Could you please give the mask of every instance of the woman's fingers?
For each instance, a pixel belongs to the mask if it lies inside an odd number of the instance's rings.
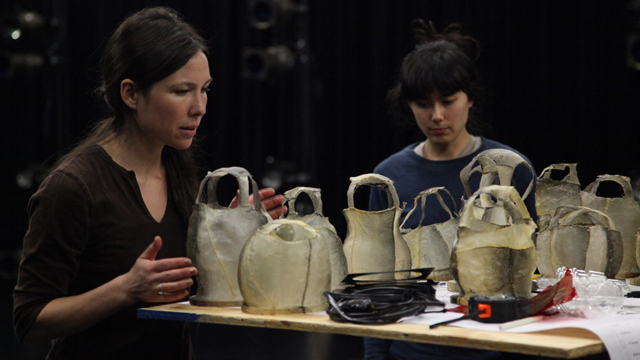
[[[178,258],[179,259],[164,259],[155,262],[162,262],[165,264],[160,264],[156,266],[156,269],[163,269],[156,272],[158,276],[154,279],[158,282],[169,282],[178,281],[186,279],[190,279],[197,274],[197,269],[191,266],[183,267],[184,266],[176,267],[170,267],[166,264],[183,264],[182,260]]]
[[[239,205],[240,192],[238,189],[234,198],[233,198],[228,207],[229,208],[237,208]]]
[[[157,296],[149,301],[150,302],[175,302],[183,299],[189,295],[190,294],[188,290],[179,290],[181,291],[168,293],[169,292],[159,292]]]
[[[264,204],[264,200],[274,196],[276,193],[274,189],[272,188],[265,188],[259,190],[259,196],[261,201],[263,201],[263,206]],[[250,197],[250,204],[253,204],[253,197]]]
[[[266,197],[261,199],[263,207],[268,211],[273,209],[278,208],[282,205],[283,195],[276,195],[274,196]]]
[[[263,207],[264,205],[264,200],[274,196],[275,194],[275,190],[271,188],[263,188],[265,189],[260,189],[258,193],[260,198],[263,203]],[[231,208],[235,208],[239,206],[240,191],[238,189],[234,198],[233,198],[228,207]],[[252,193],[250,196],[249,194],[249,204],[251,207],[254,203],[254,197]],[[282,197],[281,194],[280,197]]]
[[[156,236],[151,244],[140,256],[125,278],[126,282],[127,291],[130,297],[138,301],[157,302],[163,301],[166,302],[177,301],[187,296],[189,287],[193,285],[193,281],[192,277],[197,274],[197,269],[193,267],[190,259],[185,257],[164,259],[156,260],[157,253],[162,246],[162,241],[160,237]]]
[[[259,191],[261,201],[264,208],[269,214],[273,220],[279,218],[281,214],[287,214],[288,210],[286,206],[282,207],[283,195],[275,195],[276,193],[274,189],[270,188],[266,188]]]
[[[194,283],[192,279],[188,279],[186,280],[177,281],[171,282],[165,282],[158,284],[157,289],[157,294],[159,298],[158,301],[172,301],[168,298],[176,297],[183,298],[185,293],[187,294],[189,293],[189,289]]]
[[[192,277],[197,275],[197,269],[191,266],[191,261],[187,258],[173,258],[154,261],[154,267],[157,272],[153,284],[157,284],[157,295],[156,301],[168,302],[177,301],[186,297],[189,293],[189,289],[194,283]],[[152,288],[153,292],[156,288]]]
[[[281,207],[282,206],[277,206],[267,210],[267,211],[272,219],[278,219],[282,213],[283,214],[285,215],[288,213],[288,209],[287,206]]]
[[[157,254],[162,246],[162,240],[160,236],[156,236],[153,241],[143,252],[140,256],[140,258],[153,261],[156,258]]]
[[[287,214],[288,210],[286,206],[282,207],[283,195],[276,195],[276,191],[272,188],[263,188],[265,189],[260,189],[258,193],[264,209],[268,212],[272,219],[278,219],[282,213]],[[229,208],[235,208],[239,206],[239,199],[240,195],[239,190],[236,195],[229,205]],[[254,203],[254,198],[252,193],[249,198],[249,203],[251,207]]]
[[[178,258],[171,258],[152,261],[154,262],[151,265],[151,270],[157,272],[161,272],[190,267],[192,263],[190,259],[185,257]]]

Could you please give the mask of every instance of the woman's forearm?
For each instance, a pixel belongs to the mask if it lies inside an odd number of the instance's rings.
[[[45,306],[38,316],[34,324],[25,336],[23,341],[30,342],[54,339],[70,335],[91,327],[126,307],[139,301],[148,302],[171,302],[178,301],[189,295],[188,289],[193,285],[192,277],[197,274],[197,270],[191,266],[191,260],[185,257],[156,260],[156,256],[162,245],[162,239],[157,235],[154,240],[138,259],[130,271],[97,288],[79,295],[58,298],[53,300]]]
[[[73,334],[88,328],[114,314],[134,302],[124,290],[123,281],[123,275],[91,291],[78,295],[54,299],[45,306],[38,316],[34,324],[25,336],[24,341],[28,343],[59,338]]]

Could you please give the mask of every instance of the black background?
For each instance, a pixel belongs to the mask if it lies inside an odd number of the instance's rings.
[[[225,166],[243,166],[263,188],[276,173],[283,177],[279,193],[299,185],[321,187],[325,213],[344,239],[346,226],[341,210],[347,207],[349,177],[371,172],[379,161],[422,137],[416,127],[402,127],[388,117],[383,101],[387,90],[392,86],[402,58],[410,49],[409,21],[416,18],[432,20],[439,31],[452,21],[462,24],[463,31],[479,40],[482,51],[477,63],[490,96],[481,118],[494,129],[489,137],[518,149],[531,160],[537,172],[556,162],[578,163],[578,174],[584,188],[600,174],[622,174],[637,180],[640,173],[639,149],[640,71],[629,65],[628,41],[640,33],[640,8],[634,8],[633,1],[530,1],[310,0],[307,14],[279,19],[269,30],[253,28],[250,2],[237,0],[146,1],[132,0],[53,1],[4,0],[0,6],[3,25],[19,10],[34,10],[44,17],[47,25],[39,33],[25,35],[22,42],[1,39],[0,55],[4,58],[10,54],[33,52],[42,54],[46,64],[35,70],[0,73],[0,118],[3,215],[0,220],[0,244],[2,285],[8,295],[15,281],[15,260],[27,227],[26,203],[37,187],[41,170],[78,141],[91,123],[105,116],[103,104],[91,92],[98,84],[97,64],[105,40],[125,15],[149,5],[173,6],[210,41],[212,90],[200,130],[203,172]],[[296,52],[295,42],[303,37],[310,59],[285,72],[271,72],[266,81],[243,77],[243,50],[283,44]],[[16,177],[32,181],[19,186]]]

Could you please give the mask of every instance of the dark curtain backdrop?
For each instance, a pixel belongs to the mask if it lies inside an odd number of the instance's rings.
[[[601,174],[620,174],[639,179],[638,147],[640,100],[640,71],[628,66],[627,40],[640,34],[640,11],[636,1],[551,1],[309,0],[307,14],[279,20],[272,28],[260,30],[252,27],[248,0],[152,1],[130,0],[3,0],[0,4],[0,120],[2,168],[1,198],[5,216],[0,217],[0,279],[5,309],[0,315],[2,346],[9,351],[9,358],[26,358],[24,352],[47,351],[17,345],[11,338],[10,293],[14,285],[22,239],[27,229],[26,203],[41,181],[44,169],[82,137],[90,125],[107,115],[102,101],[91,94],[98,85],[97,65],[104,42],[123,17],[148,5],[167,5],[179,10],[211,43],[212,92],[199,134],[203,173],[225,166],[245,166],[262,186],[275,186],[280,193],[299,185],[321,187],[325,213],[344,239],[347,227],[341,211],[346,208],[349,177],[371,172],[377,163],[412,142],[424,139],[416,128],[391,122],[384,105],[385,94],[393,85],[401,60],[410,49],[409,22],[417,17],[433,21],[439,31],[452,21],[462,24],[464,32],[477,38],[482,46],[478,65],[490,95],[481,118],[492,127],[491,138],[514,147],[529,157],[538,172],[554,162],[578,163],[578,174],[584,187]],[[299,56],[295,66],[284,72],[272,72],[264,81],[245,77],[244,51],[284,45]],[[25,31],[22,41],[9,40],[7,29],[16,13],[22,10],[36,11],[45,18],[39,31]],[[343,345],[323,346],[337,358],[359,358],[361,341],[355,337]],[[41,66],[11,69],[11,56],[26,54],[40,56]],[[367,190],[356,193],[358,207],[366,207]],[[232,357],[245,347],[226,344],[214,351],[228,348]],[[294,334],[274,335],[304,345]],[[286,348],[273,338],[265,349]],[[226,335],[243,340],[246,335],[225,331]],[[270,335],[248,335],[253,339],[271,339]],[[218,334],[199,338],[227,339]]]
[[[638,145],[640,98],[640,72],[627,66],[627,38],[636,32],[640,16],[630,1],[513,1],[339,0],[309,1],[307,14],[279,20],[271,29],[259,30],[251,27],[248,1],[142,1],[138,0],[50,1],[3,1],[0,7],[4,19],[17,10],[36,10],[47,19],[56,18],[60,24],[45,33],[41,42],[46,61],[40,69],[0,77],[2,109],[3,204],[6,212],[1,225],[3,250],[18,249],[27,226],[26,207],[29,196],[36,190],[42,168],[79,139],[90,124],[106,115],[104,105],[91,92],[98,84],[97,63],[105,40],[123,17],[148,5],[168,5],[180,11],[211,43],[210,65],[213,80],[207,112],[200,127],[203,171],[229,166],[245,166],[262,186],[273,185],[281,192],[302,184],[322,188],[324,211],[343,238],[347,227],[341,212],[347,205],[346,193],[350,177],[370,172],[379,161],[422,137],[417,128],[398,125],[388,118],[384,104],[385,92],[392,86],[403,56],[410,50],[409,22],[417,17],[433,21],[439,31],[452,22],[461,23],[464,32],[476,37],[482,46],[478,64],[490,96],[484,107],[482,119],[494,129],[489,137],[512,146],[529,157],[538,171],[555,162],[576,162],[583,187],[604,173],[638,177]],[[284,45],[295,51],[302,48],[310,54],[293,68],[259,80],[243,77],[243,51],[248,48],[263,49],[271,45]],[[3,37],[3,52],[17,49]],[[16,178],[31,180],[18,186]],[[366,195],[358,202],[365,205]]]

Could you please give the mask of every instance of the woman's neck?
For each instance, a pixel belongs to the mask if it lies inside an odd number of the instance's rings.
[[[127,170],[134,172],[142,198],[151,216],[158,222],[162,221],[165,213],[168,199],[168,188],[165,169],[162,162],[162,146],[157,145],[153,146],[132,136],[123,135],[115,137],[111,140],[104,143],[100,144],[115,162]]]
[[[149,144],[142,141],[138,141],[135,137],[127,134],[120,134],[100,144],[107,152],[115,162],[127,170],[135,172],[137,176],[145,178],[149,176],[155,177],[160,176],[164,177],[164,168],[162,162],[162,150],[163,146]]]
[[[471,134],[464,132],[466,133],[461,134],[453,141],[446,143],[438,143],[427,140],[423,148],[423,156],[425,159],[437,161],[450,160],[457,158],[465,149],[471,140]]]

